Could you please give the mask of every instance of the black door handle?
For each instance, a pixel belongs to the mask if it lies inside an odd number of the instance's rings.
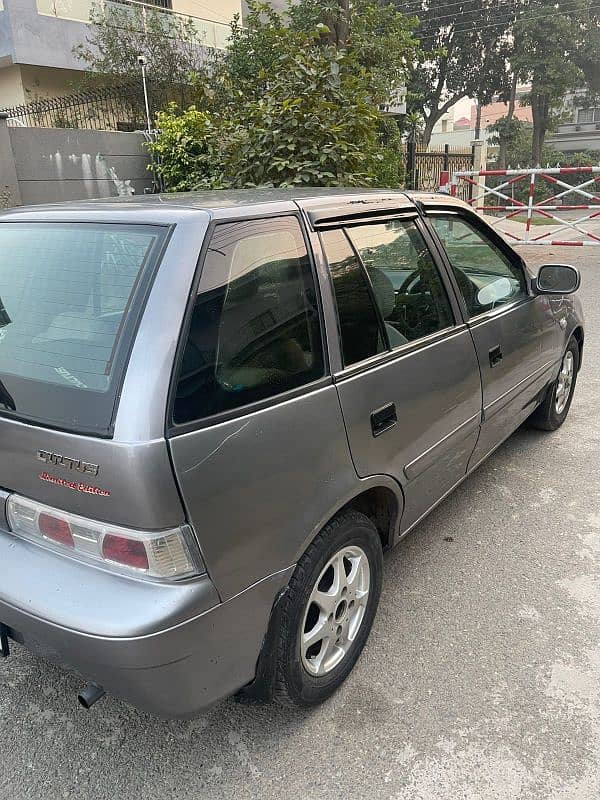
[[[380,409],[376,410],[371,413],[371,425],[373,436],[376,437],[388,430],[397,424],[397,418],[396,407],[394,403],[390,403]]]
[[[494,367],[502,360],[503,356],[502,349],[500,345],[499,345],[489,350],[489,359],[490,367]]]

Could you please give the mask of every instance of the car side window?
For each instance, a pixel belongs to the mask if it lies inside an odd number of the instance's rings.
[[[465,219],[454,215],[431,215],[430,219],[447,254],[470,317],[473,317],[501,306],[528,296],[526,279],[522,268],[514,262],[483,232]]]
[[[343,231],[338,229],[321,232],[321,241],[329,266],[337,308],[344,366],[349,366],[386,350],[387,346],[383,339],[376,310],[369,289],[368,283],[360,262]]]
[[[454,319],[448,297],[440,273],[426,244],[414,221],[396,219],[387,222],[348,227],[347,232],[364,265],[383,320],[390,346],[394,348],[452,326]]]
[[[311,382],[324,375],[323,351],[316,290],[306,246],[298,220],[292,216],[221,224],[215,228],[205,259],[175,392],[174,421],[180,424],[269,398]]]

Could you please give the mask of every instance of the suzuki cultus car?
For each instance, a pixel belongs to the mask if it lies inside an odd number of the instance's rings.
[[[0,215],[0,643],[5,656],[16,643],[82,676],[80,700],[88,708],[105,690],[155,714],[186,717],[239,690],[260,699],[308,706],[329,696],[350,673],[370,633],[382,585],[382,557],[526,419],[544,430],[558,429],[568,413],[582,357],[584,335],[575,268],[545,265],[534,279],[516,253],[467,205],[448,197],[387,192],[250,190],[231,193],[176,195],[16,209]]]

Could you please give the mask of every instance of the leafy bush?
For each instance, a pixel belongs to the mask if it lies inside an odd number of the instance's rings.
[[[406,174],[404,153],[401,132],[395,120],[388,117],[379,121],[378,128],[378,152],[372,175],[372,185],[377,187],[394,189],[404,187],[405,175]]]
[[[185,191],[193,186],[197,188],[220,188],[222,182],[221,175],[222,171],[221,154],[217,146],[218,134],[210,114],[199,110],[193,105],[180,115],[175,104],[170,104],[167,110],[157,113],[157,124],[161,132],[156,142],[151,145],[157,170],[171,191]]]
[[[378,114],[360,83],[354,79],[343,55],[336,58],[329,48],[314,47],[308,40],[302,60],[293,52],[286,52],[279,60],[277,71],[263,96],[246,104],[234,125],[225,158],[226,174],[234,186],[269,185],[295,185],[329,186],[370,184],[373,179],[373,168],[378,156],[377,126]]]

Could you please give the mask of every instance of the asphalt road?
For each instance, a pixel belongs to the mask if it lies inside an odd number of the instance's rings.
[[[584,364],[569,418],[560,431],[550,435],[521,429],[386,559],[384,591],[373,633],[357,668],[337,695],[322,707],[308,711],[242,706],[230,699],[192,722],[164,722],[147,716],[108,696],[89,713],[75,704],[80,682],[15,647],[13,656],[0,666],[0,799],[53,798],[192,798],[206,800],[261,798],[440,800],[543,800],[597,800],[600,796],[600,373],[600,253],[594,249],[535,249],[531,260],[578,262],[582,269],[588,332]]]

